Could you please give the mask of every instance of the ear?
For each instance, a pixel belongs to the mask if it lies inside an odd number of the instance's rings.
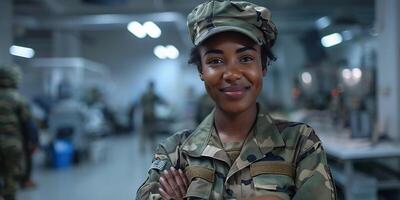
[[[204,82],[203,75],[202,73],[199,73],[199,76],[202,82],[203,80]]]
[[[263,76],[266,76],[267,74],[267,70],[268,72],[267,67],[266,67],[264,68],[263,68],[262,72]]]

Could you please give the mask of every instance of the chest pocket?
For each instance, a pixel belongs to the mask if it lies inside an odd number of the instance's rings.
[[[253,179],[254,188],[256,195],[261,195],[274,194],[279,196],[285,199],[289,199],[293,196],[295,192],[294,175],[294,169],[291,163],[280,161],[262,161],[254,163],[250,166],[250,173]]]
[[[186,199],[209,199],[211,195],[211,192],[213,187],[215,171],[216,170],[205,167],[199,166],[189,166],[185,169],[185,173],[190,183],[188,190],[187,189]]]

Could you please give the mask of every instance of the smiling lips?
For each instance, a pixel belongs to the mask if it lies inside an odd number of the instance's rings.
[[[234,86],[229,86],[221,88],[220,91],[229,97],[237,99],[243,97],[245,92],[250,89],[251,86],[247,86],[233,85]]]

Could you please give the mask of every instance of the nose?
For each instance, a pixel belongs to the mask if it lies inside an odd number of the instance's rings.
[[[226,69],[223,76],[224,80],[230,83],[234,82],[242,78],[242,73],[240,69],[234,64],[229,64],[231,65],[227,65]]]

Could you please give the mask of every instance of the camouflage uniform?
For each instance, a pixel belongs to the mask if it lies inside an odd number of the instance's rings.
[[[137,199],[162,199],[158,191],[160,172],[172,166],[183,169],[190,181],[186,196],[187,199],[235,199],[269,194],[278,196],[284,199],[336,199],[335,186],[326,160],[326,156],[321,143],[313,129],[306,124],[275,120],[268,115],[263,108],[260,108],[255,126],[245,141],[237,159],[232,163],[215,131],[213,124],[214,114],[210,114],[193,132],[187,131],[179,132],[168,138],[161,144],[157,150],[146,181],[139,189],[137,193]]]
[[[1,191],[0,196],[4,196],[5,200],[10,200],[15,198],[15,194],[17,187],[16,177],[22,175],[23,149],[22,143],[24,135],[23,131],[24,127],[23,127],[31,118],[30,110],[26,101],[16,90],[20,77],[20,73],[16,67],[6,66],[1,66],[0,69],[0,175],[4,182],[4,187]]]
[[[274,195],[284,199],[312,200],[317,199],[325,200],[336,199],[335,186],[327,163],[326,156],[321,143],[313,129],[306,124],[275,120],[268,115],[262,106],[258,105],[257,119],[254,125],[239,151],[237,157],[232,155],[232,149],[227,149],[228,144],[222,144],[214,127],[214,115],[213,111],[194,131],[183,131],[175,134],[164,141],[157,150],[146,181],[137,191],[137,199],[162,199],[158,190],[160,186],[159,180],[161,171],[173,166],[184,171],[190,183],[186,193],[185,199],[234,199],[268,195]],[[196,7],[188,16],[188,23],[189,33],[194,45],[201,45],[201,42],[215,34],[228,31],[233,31],[241,33],[251,38],[259,45],[266,45],[271,48],[276,40],[277,30],[271,19],[271,15],[268,9],[248,2],[224,1],[209,1]]]

